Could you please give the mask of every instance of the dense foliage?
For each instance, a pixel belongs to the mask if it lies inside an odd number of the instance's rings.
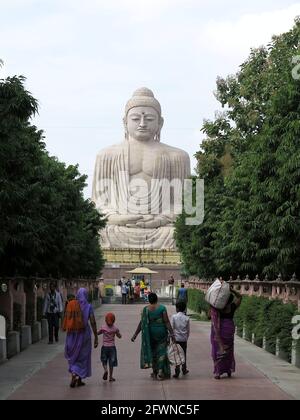
[[[202,314],[200,313],[204,313],[208,316],[209,309],[209,305],[205,300],[205,293],[199,290],[190,288],[188,290],[188,308],[197,313]]]
[[[292,331],[293,325],[291,321],[297,310],[296,306],[292,304],[285,304],[279,300],[271,300],[261,297],[243,297],[242,303],[235,316],[235,320],[239,334],[241,334],[244,326],[246,331],[246,339],[251,340],[253,332],[255,336],[255,343],[261,347],[263,343],[263,337],[266,338],[269,351],[275,354],[276,348],[276,339],[280,338],[280,347],[290,361],[291,356],[292,338]]]
[[[184,214],[176,221],[176,239],[185,267],[183,271],[206,278],[214,277],[218,274],[225,276],[240,274],[245,275],[267,274],[275,277],[280,271],[284,277],[300,272],[300,117],[300,80],[294,57],[300,56],[300,21],[296,20],[295,25],[291,31],[273,38],[269,45],[252,51],[248,59],[241,65],[238,73],[225,79],[218,78],[216,96],[225,111],[217,115],[215,121],[205,121],[202,129],[206,136],[197,155],[197,177],[205,179],[205,216],[204,223],[198,226],[186,226]]]
[[[99,273],[103,265],[103,260],[99,242],[99,230],[104,227],[104,222],[91,201],[83,199],[83,190],[86,185],[86,176],[80,174],[77,166],[67,166],[47,153],[43,139],[43,133],[30,123],[30,119],[38,110],[37,101],[25,90],[23,77],[11,77],[0,81],[0,210],[1,214],[0,225],[0,275],[5,276],[23,275],[27,276],[32,275],[60,277],[83,276],[93,277]]]

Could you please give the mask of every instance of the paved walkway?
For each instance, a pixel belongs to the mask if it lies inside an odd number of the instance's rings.
[[[212,378],[212,362],[210,356],[209,331],[210,324],[192,320],[191,329],[191,336],[188,347],[188,365],[190,373],[187,377],[160,382],[154,381],[150,378],[150,371],[139,369],[140,338],[133,344],[130,339],[137,325],[142,307],[141,305],[104,305],[96,312],[98,325],[102,322],[104,313],[111,310],[116,314],[117,324],[123,336],[121,340],[117,340],[119,367],[115,369],[114,377],[118,380],[114,383],[105,382],[101,379],[103,373],[99,358],[99,348],[93,351],[93,376],[88,381],[85,387],[70,389],[69,384],[70,379],[67,369],[67,365],[63,355],[63,336],[61,336],[61,343],[50,346],[45,341],[36,344],[4,364],[0,366],[0,399],[55,399],[136,400],[205,400],[203,399],[254,400],[258,399],[275,400],[300,399],[300,369],[295,368],[260,349],[236,337],[236,350],[237,372],[232,379],[225,378],[219,381]],[[174,311],[174,307],[168,307],[170,315]]]

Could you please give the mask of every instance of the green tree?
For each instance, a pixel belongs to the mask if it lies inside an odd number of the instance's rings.
[[[91,202],[83,197],[86,177],[79,174],[78,166],[68,166],[49,156],[45,148],[43,133],[30,123],[30,119],[38,110],[38,103],[24,87],[24,77],[13,77],[0,81],[0,209],[1,213],[0,228],[0,275],[31,275],[74,276],[96,276],[103,266],[102,253],[99,244],[99,230],[105,226],[104,221]]]
[[[299,138],[300,122],[300,81],[293,77],[293,57],[300,55],[299,39],[300,33],[300,23],[297,18],[293,30],[274,38],[267,46],[252,51],[248,59],[241,65],[238,73],[225,79],[218,78],[216,96],[225,111],[214,120],[204,123],[203,130],[207,136],[196,156],[198,161],[197,175],[205,179],[205,218],[203,224],[187,234],[187,241],[184,240],[184,215],[177,223],[177,242],[187,268],[192,260],[205,253],[205,259],[198,258],[191,266],[191,273],[206,277],[212,271],[216,274],[250,274],[265,273],[273,276],[280,272],[286,277],[300,270],[299,255],[300,248],[299,210],[300,152]]]

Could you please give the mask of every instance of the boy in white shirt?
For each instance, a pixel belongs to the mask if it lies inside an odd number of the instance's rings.
[[[173,315],[171,319],[171,324],[174,332],[176,343],[181,346],[184,351],[185,357],[185,362],[182,366],[182,374],[185,375],[189,373],[187,369],[186,361],[187,347],[187,342],[189,337],[190,331],[190,323],[189,316],[185,315],[186,307],[186,303],[182,301],[178,301],[176,305],[177,314]],[[175,371],[174,378],[178,378],[180,374],[180,366],[176,366]]]

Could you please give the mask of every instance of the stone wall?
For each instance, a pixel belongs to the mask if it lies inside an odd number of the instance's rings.
[[[5,331],[6,335],[5,340],[1,339],[0,362],[13,356],[30,345],[47,336],[47,321],[42,318],[42,309],[44,298],[49,289],[50,282],[55,282],[65,302],[69,294],[76,295],[77,290],[81,287],[87,288],[93,299],[98,299],[98,281],[86,279],[76,279],[72,280],[58,279],[24,278],[20,278],[0,279],[0,316],[4,317],[6,326]]]

